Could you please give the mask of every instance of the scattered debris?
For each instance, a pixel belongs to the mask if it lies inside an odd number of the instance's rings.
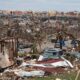
[[[44,71],[40,70],[27,71],[25,71],[21,69],[16,69],[12,70],[7,70],[4,72],[15,72],[13,73],[19,77],[43,77],[45,73]]]
[[[60,78],[56,78],[55,80],[62,80]]]

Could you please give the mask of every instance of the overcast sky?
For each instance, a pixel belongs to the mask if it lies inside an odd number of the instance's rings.
[[[0,9],[3,10],[27,10],[40,11],[56,10],[59,11],[80,11],[80,0],[0,0]]]

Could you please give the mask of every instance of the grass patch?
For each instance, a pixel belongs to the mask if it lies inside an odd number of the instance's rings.
[[[56,78],[60,78],[62,80],[75,80],[75,78],[77,74],[77,72],[73,72],[75,73],[67,73],[55,75],[48,76],[44,77],[40,77],[38,79],[38,77],[26,79],[29,80],[56,80]],[[79,80],[80,80],[80,73],[78,79]]]

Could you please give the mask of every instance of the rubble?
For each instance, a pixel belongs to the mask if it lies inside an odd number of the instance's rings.
[[[8,19],[5,17],[0,19],[2,21],[0,27],[0,65],[0,71],[1,77],[7,76],[8,77],[12,80],[13,77],[15,77],[15,80],[19,77],[23,78],[26,77],[26,78],[31,77],[42,77],[49,74],[55,74],[70,73],[70,71],[78,71],[80,67],[79,62],[80,64],[80,45],[80,41],[77,41],[77,38],[79,38],[78,31],[79,27],[79,23],[78,18],[73,20],[70,20],[74,18],[73,17],[65,16],[63,17],[59,16],[51,16],[51,17],[47,15],[47,18],[46,16],[42,17],[41,15],[37,16],[33,16],[33,11],[31,16],[26,15],[20,16],[17,17],[16,14],[14,19],[14,15],[7,15],[5,16],[9,16]],[[56,78],[56,80],[61,80],[60,78]],[[75,26],[75,23],[78,24],[76,28]],[[75,56],[73,60],[72,55],[74,55]],[[7,20],[7,23],[3,24],[3,22],[6,22]],[[15,64],[12,66],[10,65]],[[21,17],[25,16],[24,17],[24,18]],[[64,19],[65,17],[66,19],[66,20]],[[52,38],[53,40],[53,41],[51,40]],[[41,12],[40,14],[42,14]],[[55,19],[53,18],[55,17]],[[34,55],[35,53],[35,57]],[[80,34],[80,31],[79,32]]]
[[[56,78],[55,80],[62,80],[60,78]]]
[[[38,70],[30,71],[17,70],[15,70],[14,73],[15,74],[20,77],[43,77],[45,72],[43,71]]]
[[[14,74],[15,78],[20,77],[22,78],[27,77],[25,78],[32,77],[42,77],[46,75],[49,76],[47,74],[63,73],[67,71],[69,69],[73,69],[74,68],[72,64],[66,59],[62,56],[61,51],[62,50],[54,49],[50,49],[50,52],[50,53],[48,53],[47,52],[48,51],[49,52],[48,50],[47,49],[46,52],[47,54],[48,54],[47,57],[46,56],[44,57],[45,52],[43,55],[42,54],[43,59],[40,59],[40,56],[39,59],[30,59],[28,60],[27,58],[27,60],[23,58],[19,58],[19,56],[16,60],[16,61],[17,65],[16,63],[11,69],[9,67],[4,70],[5,71],[1,73],[3,74],[7,74],[5,75],[10,74],[12,77]],[[56,54],[50,57],[51,54],[53,54],[54,51],[55,53]],[[59,52],[60,50],[60,54]],[[17,62],[18,59],[18,63]]]
[[[4,74],[5,73],[12,73],[17,76],[20,77],[43,77],[45,73],[44,71],[40,70],[34,70],[34,69],[30,71],[29,69],[25,70],[27,69],[23,70],[22,71],[22,67],[21,69],[9,69],[5,70]]]

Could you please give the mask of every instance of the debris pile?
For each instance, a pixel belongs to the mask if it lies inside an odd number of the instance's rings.
[[[71,61],[69,61],[62,56],[64,55],[61,56],[59,52],[59,50],[55,49],[51,49],[47,50],[47,51],[48,52],[41,54],[38,60],[36,59],[30,59],[32,60],[28,59],[30,60],[19,59],[19,58],[15,60],[21,61],[20,62],[19,64],[19,62],[11,66],[4,68],[6,69],[3,68],[0,69],[0,71],[3,69],[5,70],[1,72],[0,73],[4,76],[5,75],[11,78],[12,78],[13,75],[15,79],[20,78],[22,78],[27,77],[25,78],[34,77],[41,77],[51,74],[49,75],[53,74],[64,73],[69,71],[73,69],[74,68],[72,64],[69,62]],[[55,56],[58,55],[58,57],[57,58],[53,57],[50,58],[51,53],[52,54]],[[40,59],[41,55],[44,58]],[[49,55],[45,56],[46,53],[47,53]],[[54,54],[55,52],[55,55]]]

